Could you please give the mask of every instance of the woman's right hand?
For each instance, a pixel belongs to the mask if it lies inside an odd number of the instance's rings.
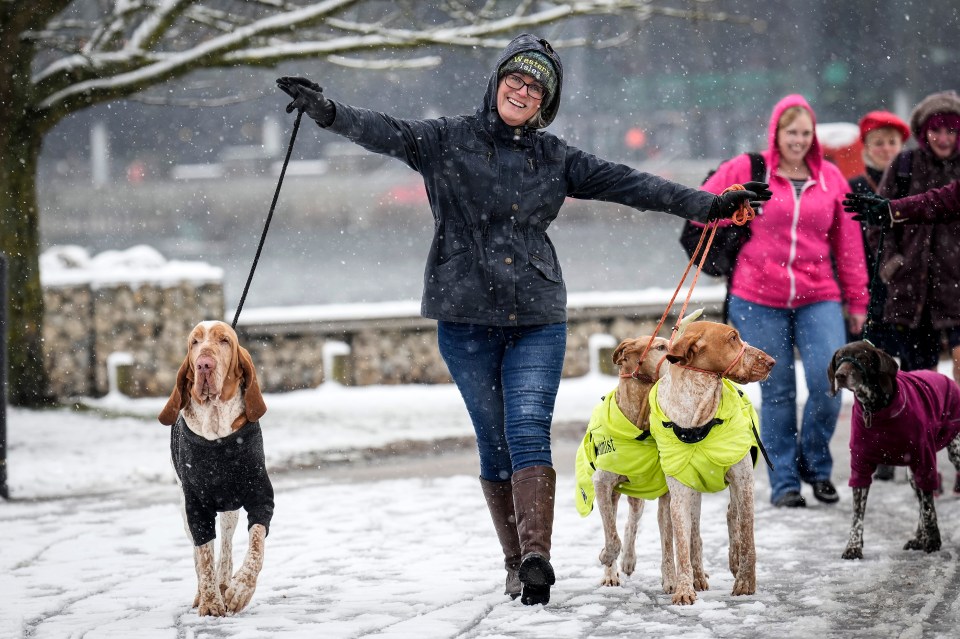
[[[304,112],[322,127],[330,126],[335,118],[335,107],[323,94],[321,86],[303,77],[283,76],[276,81],[279,88],[293,99],[286,107],[286,112],[290,113],[296,109]]]

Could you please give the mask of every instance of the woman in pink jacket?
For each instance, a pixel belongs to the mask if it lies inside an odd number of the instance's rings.
[[[788,95],[774,107],[770,120],[768,149],[763,152],[772,197],[751,224],[752,236],[740,251],[731,279],[730,320],[746,341],[768,353],[779,362],[768,379],[761,383],[761,435],[774,469],[769,471],[772,504],[785,507],[802,507],[807,504],[801,493],[802,481],[811,484],[816,500],[834,504],[839,498],[831,480],[832,462],[829,446],[840,410],[840,396],[830,397],[825,371],[833,354],[845,341],[845,316],[848,328],[855,333],[862,331],[868,302],[866,270],[860,228],[844,211],[842,203],[849,184],[836,166],[824,160],[815,132],[815,113],[801,95]],[[743,154],[724,163],[703,187],[715,193],[732,183],[742,183],[750,179],[750,158]],[[809,397],[803,408],[802,424],[798,427],[794,348],[800,353]]]

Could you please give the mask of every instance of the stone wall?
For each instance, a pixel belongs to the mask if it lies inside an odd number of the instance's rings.
[[[109,277],[47,277],[41,270],[46,308],[44,329],[45,359],[54,395],[62,401],[85,396],[101,396],[114,389],[133,397],[168,396],[186,352],[186,337],[197,321],[225,317],[222,273],[217,269],[204,273],[202,266],[179,264],[191,277],[180,277],[178,269],[164,269],[159,264],[154,268],[141,269],[139,277],[118,278],[115,267],[108,270]],[[264,392],[281,392],[315,387],[330,379],[346,385],[447,383],[451,380],[437,349],[436,322],[420,318],[417,302],[266,309],[245,309],[236,328],[242,344],[249,350],[256,364]],[[637,292],[570,295],[567,350],[563,373],[567,377],[585,375],[592,365],[611,373],[610,352],[621,339],[652,333],[667,301],[667,292]],[[707,306],[707,317],[716,317],[723,290],[718,287],[703,287],[690,307]],[[669,321],[659,334],[668,336],[672,325]],[[111,381],[111,360],[116,376]],[[59,255],[62,262],[73,256]]]
[[[223,284],[182,282],[176,285],[140,284],[120,284],[104,287],[87,284],[44,287],[45,316],[44,327],[45,361],[54,395],[62,400],[80,396],[101,396],[109,391],[107,359],[112,353],[130,353],[133,364],[122,371],[121,385],[124,392],[133,397],[168,395],[173,387],[177,372],[185,354],[187,336],[199,318],[222,318],[224,314]]]
[[[348,385],[435,383],[447,383],[451,380],[437,347],[436,322],[420,318],[413,304],[405,314],[400,312],[364,318],[363,313],[369,311],[369,305],[358,306],[356,318],[344,318],[339,306],[336,318],[324,316],[324,308],[317,308],[313,319],[289,320],[281,314],[261,313],[254,308],[241,317],[237,329],[242,341],[257,364],[262,387],[269,393],[313,387],[329,379]],[[615,345],[623,339],[653,333],[667,300],[648,302],[635,299],[627,303],[605,305],[599,303],[570,306],[567,346],[563,372],[564,377],[582,376],[591,370],[591,336],[610,336],[592,344],[600,353],[597,363],[601,371],[611,373],[613,368],[610,356]],[[717,319],[721,292],[714,287],[697,301],[706,308],[706,318]],[[673,323],[668,323],[659,333],[667,338]]]

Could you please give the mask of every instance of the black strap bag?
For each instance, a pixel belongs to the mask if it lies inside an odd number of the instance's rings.
[[[749,240],[751,233],[750,224],[740,226],[732,224],[717,228],[715,236],[702,270],[708,275],[716,277],[727,277],[731,275],[739,252],[743,245]],[[688,257],[692,258],[702,235],[704,226],[687,220],[684,224],[680,237],[680,242]],[[751,181],[763,182],[765,177],[765,165],[763,156],[758,153],[748,153],[751,165]]]

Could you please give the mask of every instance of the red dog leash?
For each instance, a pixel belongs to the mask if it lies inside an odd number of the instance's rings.
[[[663,325],[695,261],[699,258],[697,268],[688,290],[686,298],[682,306],[669,340],[671,344],[678,331],[698,279],[704,265],[718,228],[722,220],[715,220],[705,225],[701,234],[700,239],[669,302],[656,327],[652,337],[656,337]],[[756,217],[756,212],[746,200],[731,217],[731,222],[741,227]],[[737,190],[746,190],[742,184],[733,184],[722,192],[724,193]],[[652,344],[652,338],[642,353],[637,370],[647,355]]]

